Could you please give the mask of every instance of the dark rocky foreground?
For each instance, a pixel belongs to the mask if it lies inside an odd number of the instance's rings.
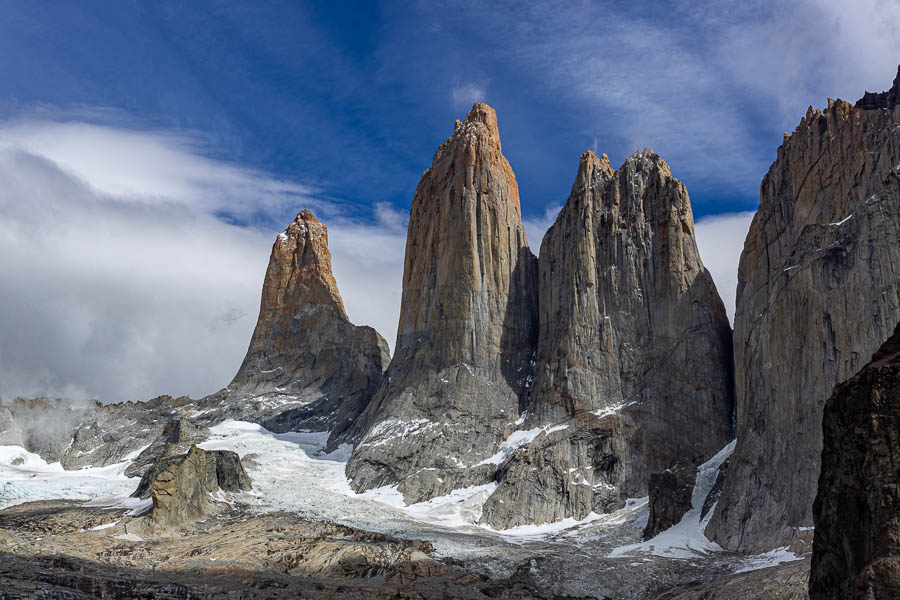
[[[116,539],[130,527],[124,512],[91,510],[72,502],[38,502],[0,511],[0,598],[118,599],[147,598],[350,598],[554,598],[541,592],[528,577],[517,576],[493,581],[450,563],[435,561],[430,545],[327,523],[313,522],[278,513],[255,518],[236,512],[200,526],[184,527],[177,537],[154,539]],[[124,519],[114,527],[96,531],[84,530],[114,519]]]
[[[286,513],[252,514],[237,505],[197,523],[183,523],[163,536],[151,537],[141,525],[142,517],[130,517],[124,509],[106,508],[73,501],[42,501],[0,510],[0,598],[119,599],[142,598],[186,599],[225,598],[397,598],[408,599],[569,598],[689,600],[737,598],[795,600],[800,579],[805,590],[808,561],[729,576],[729,565],[720,560],[698,564],[693,561],[634,563],[633,559],[607,560],[576,550],[546,546],[505,573],[496,575],[482,565],[436,555],[430,543],[302,518]],[[575,596],[555,593],[563,580],[595,579],[594,592]],[[621,590],[611,594],[599,590],[612,588]],[[112,527],[91,529],[114,522]],[[148,537],[135,536],[135,529]],[[740,595],[751,590],[758,595]]]
[[[900,597],[900,325],[894,333],[859,374],[837,387],[824,409],[822,467],[814,510],[815,532],[810,583],[811,600],[886,600]]]

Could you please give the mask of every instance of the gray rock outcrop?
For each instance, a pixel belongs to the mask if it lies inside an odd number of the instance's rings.
[[[642,533],[642,539],[647,540],[677,524],[692,507],[692,495],[697,473],[697,465],[688,460],[681,460],[674,466],[660,473],[654,473],[650,475],[648,488],[649,504],[649,515],[647,524]]]
[[[124,471],[124,475],[128,477],[141,477],[138,488],[132,493],[132,497],[143,498],[150,498],[154,482],[158,474],[171,465],[178,463],[187,454],[191,447],[207,439],[209,430],[195,426],[185,418],[175,418],[168,422],[160,436],[156,439],[143,451],[134,460]]]
[[[725,576],[717,575],[662,591],[652,596],[650,600],[808,600],[807,584],[809,573],[809,560],[805,559],[747,572],[730,574]]]
[[[152,508],[142,526],[156,531],[173,529],[183,524],[196,521],[218,512],[220,505],[214,498],[220,491],[233,492],[252,489],[252,483],[244,470],[236,453],[228,451],[207,451],[193,445],[186,454],[171,461],[156,474],[151,487]]]
[[[900,463],[897,459],[900,455],[900,325],[862,371],[836,388],[824,408],[822,465],[814,507],[815,530],[809,590],[811,600],[884,600],[900,598]]]
[[[497,467],[490,460],[517,425],[523,395],[531,373],[537,334],[536,298],[537,261],[528,248],[522,222],[515,176],[501,149],[496,114],[491,107],[477,102],[463,122],[457,122],[453,136],[441,145],[419,183],[412,204],[405,258],[401,310],[395,353],[384,380],[359,425],[362,437],[345,469],[356,491],[396,484],[408,502],[419,501],[463,487],[490,482]]]
[[[540,330],[533,387],[529,391],[524,430],[542,433],[531,443],[512,450],[503,460],[498,473],[499,486],[485,504],[482,521],[499,528],[587,516],[591,512],[606,512],[623,506],[626,498],[647,495],[649,474],[666,470],[681,458],[707,460],[730,441],[733,405],[730,325],[712,278],[703,265],[696,246],[690,202],[684,185],[672,176],[666,162],[648,150],[629,157],[618,171],[613,171],[605,154],[602,158],[585,151],[569,199],[543,240],[539,262]]]
[[[891,92],[864,98],[857,107],[840,100],[830,100],[824,111],[810,109],[793,134],[787,135],[762,183],[760,206],[753,220],[740,259],[734,333],[737,443],[721,499],[705,533],[725,548],[750,552],[764,551],[808,538],[822,452],[822,410],[835,385],[855,374],[892,331],[900,316],[900,106],[897,102],[900,73]]]

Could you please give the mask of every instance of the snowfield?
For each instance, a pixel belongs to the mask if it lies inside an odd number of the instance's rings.
[[[132,454],[123,462],[105,467],[95,467],[72,471],[65,471],[59,462],[49,464],[38,455],[31,453],[19,446],[0,446],[0,509],[25,502],[39,500],[63,498],[85,500],[126,496],[134,490],[139,482],[138,478],[126,478],[122,473],[130,463],[144,448]]]
[[[519,561],[538,556],[557,555],[559,561],[608,560],[610,566],[670,560],[687,561],[712,560],[734,572],[743,572],[802,558],[782,549],[754,557],[737,557],[726,553],[702,534],[712,511],[701,521],[699,515],[704,500],[715,481],[719,465],[733,452],[734,441],[699,468],[691,509],[676,526],[645,542],[639,541],[649,513],[648,498],[629,499],[624,508],[609,514],[591,514],[582,520],[567,519],[556,523],[522,526],[500,531],[478,524],[484,502],[496,488],[495,483],[456,490],[447,495],[408,506],[394,486],[356,494],[343,472],[352,447],[345,445],[327,455],[323,450],[329,433],[309,432],[273,433],[254,423],[229,420],[210,429],[211,437],[199,446],[207,450],[231,450],[244,459],[253,484],[252,491],[229,495],[228,501],[239,501],[260,512],[287,511],[309,519],[327,520],[374,531],[432,542],[438,555],[473,561],[493,573],[508,574]],[[0,446],[0,508],[34,500],[60,498],[93,500],[92,504],[126,506],[136,515],[150,508],[150,502],[127,497],[138,485],[138,478],[126,478],[122,473],[132,458],[109,467],[64,471],[59,463],[51,464],[17,446]],[[507,441],[499,454],[505,455],[544,433],[544,429],[523,432]]]

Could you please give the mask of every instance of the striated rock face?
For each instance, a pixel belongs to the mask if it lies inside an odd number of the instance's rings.
[[[273,415],[264,425],[279,431],[294,429],[341,432],[362,412],[379,383],[390,359],[388,345],[372,327],[352,325],[346,313],[331,268],[331,255],[328,249],[327,229],[309,210],[299,212],[294,222],[275,240],[263,287],[259,318],[246,356],[236,376],[226,390],[227,396],[240,399],[256,397],[239,403],[248,405],[246,411],[265,414],[265,405],[274,396],[284,396],[290,404],[300,405],[289,412]]]
[[[217,511],[216,503],[212,497],[220,491],[233,492],[252,489],[252,485],[241,464],[237,454],[229,451],[205,451],[193,445],[187,454],[170,463],[155,476],[151,489],[152,509],[148,517],[147,526],[155,530],[168,529],[203,518]]]
[[[359,426],[365,435],[346,467],[356,491],[397,484],[408,501],[418,501],[462,487],[490,481],[497,464],[478,464],[494,455],[501,443],[516,427],[521,401],[531,370],[537,334],[536,299],[537,260],[529,251],[521,218],[517,184],[511,168],[502,153],[495,111],[488,106],[477,102],[462,123],[457,122],[453,136],[440,146],[413,197],[405,257],[401,315],[394,357],[384,380]]]
[[[695,241],[692,212],[687,192],[662,159],[648,150],[629,157],[618,171],[613,171],[605,154],[602,158],[585,151],[569,199],[543,240],[540,257],[540,328],[536,372],[529,396],[525,428],[543,432],[528,446],[511,453],[500,468],[499,487],[485,505],[482,520],[498,528],[587,516],[591,511],[604,512],[623,506],[626,497],[646,496],[649,474],[664,471],[681,458],[707,460],[732,438],[731,416],[733,411],[731,333],[725,310],[711,277],[701,262]]]
[[[900,325],[860,373],[837,387],[824,408],[822,465],[814,508],[815,531],[809,589],[811,600],[866,599],[883,600],[900,598],[900,463],[896,460],[900,453]]]
[[[896,104],[900,75],[891,92],[881,95],[868,95],[855,107],[846,102],[830,100],[824,113],[810,109],[793,134],[786,138],[761,186],[761,202],[750,228],[740,260],[734,335],[736,390],[737,444],[720,503],[707,529],[707,535],[728,549],[755,552],[789,544],[812,525],[812,505],[817,485],[822,447],[822,407],[836,384],[855,374],[892,331],[900,316],[900,129],[900,105]]]

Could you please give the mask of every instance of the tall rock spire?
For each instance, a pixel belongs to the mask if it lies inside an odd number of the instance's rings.
[[[520,411],[520,400],[529,377],[537,333],[536,304],[537,261],[528,248],[520,210],[517,182],[510,166],[502,153],[495,110],[477,102],[463,122],[457,122],[453,136],[438,148],[431,168],[423,173],[412,202],[404,268],[401,314],[394,358],[379,391],[360,423],[360,430],[366,433],[347,465],[347,473],[356,491],[396,483],[408,501],[417,501],[477,483],[489,482],[497,465],[487,461],[516,426]]]
[[[794,132],[786,137],[761,185],[760,204],[746,239],[739,266],[734,338],[735,359],[737,443],[719,503],[706,534],[727,549],[756,552],[786,545],[798,540],[809,543],[813,524],[812,509],[821,462],[823,405],[836,384],[854,375],[891,334],[900,314],[900,77],[890,92],[867,95],[855,106],[841,100],[830,100],[824,112],[810,108]]]
[[[699,464],[720,450],[732,437],[731,333],[724,306],[696,248],[690,202],[685,188],[658,155],[646,150],[629,157],[618,171],[612,171],[607,157],[584,152],[569,199],[543,240],[539,262],[539,339],[537,363],[524,429],[543,432],[529,444],[518,447],[500,467],[499,486],[484,507],[482,520],[496,527],[549,522],[569,517],[584,518],[591,512],[606,512],[623,506],[626,498],[646,495],[649,476],[683,459]]]
[[[279,396],[295,408],[266,424],[279,429],[299,428],[342,431],[359,415],[378,385],[389,360],[389,350],[383,338],[371,327],[353,325],[348,318],[332,272],[326,227],[309,210],[303,210],[274,243],[263,287],[259,317],[245,359],[226,392],[231,397]]]

